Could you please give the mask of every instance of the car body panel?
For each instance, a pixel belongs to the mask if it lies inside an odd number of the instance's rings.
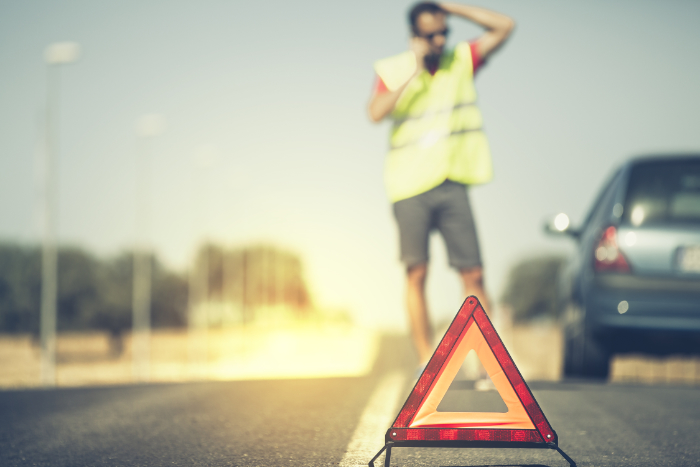
[[[618,232],[618,242],[621,251],[635,274],[662,276],[700,276],[700,272],[686,271],[681,270],[678,263],[679,249],[690,247],[700,247],[700,229],[687,227],[665,227],[641,228],[619,227]]]

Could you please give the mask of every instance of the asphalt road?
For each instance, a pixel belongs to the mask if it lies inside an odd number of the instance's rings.
[[[348,465],[346,451],[365,410],[384,374],[398,367],[409,379],[414,361],[406,342],[396,338],[384,340],[382,357],[369,377],[335,379],[189,383],[47,390],[0,391],[0,465],[73,466],[87,465],[142,466],[321,466]],[[529,382],[534,394],[559,437],[560,445],[580,466],[667,466],[700,465],[700,390],[690,387],[613,385],[576,382],[552,383]],[[566,462],[554,451],[513,449],[440,449],[396,448],[391,458],[394,466],[538,465],[565,466]],[[466,382],[455,382],[440,409],[498,408],[502,403],[493,392],[477,393]],[[402,398],[410,388],[410,379],[400,390]],[[384,440],[376,439],[378,449]]]

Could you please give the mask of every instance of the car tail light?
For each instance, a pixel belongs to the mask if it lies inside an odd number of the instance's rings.
[[[603,233],[594,251],[594,269],[598,272],[615,272],[626,273],[630,272],[629,264],[618,247],[617,240],[617,232],[615,226],[609,226]]]

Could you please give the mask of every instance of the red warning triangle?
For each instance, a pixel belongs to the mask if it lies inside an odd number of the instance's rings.
[[[557,444],[557,437],[479,302],[475,297],[468,297],[462,306],[417,382],[386,436],[387,442],[401,443],[408,441],[449,441],[470,442],[527,443]],[[461,412],[438,412],[437,408],[470,350],[474,350],[508,409],[507,413]]]

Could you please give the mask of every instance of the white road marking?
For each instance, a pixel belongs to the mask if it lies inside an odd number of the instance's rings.
[[[383,446],[384,436],[397,414],[399,398],[402,394],[405,378],[399,370],[385,375],[374,391],[360,418],[359,422],[348,446],[345,455],[338,466],[343,467],[366,466],[372,458]],[[375,462],[375,466],[380,464],[380,458]]]

